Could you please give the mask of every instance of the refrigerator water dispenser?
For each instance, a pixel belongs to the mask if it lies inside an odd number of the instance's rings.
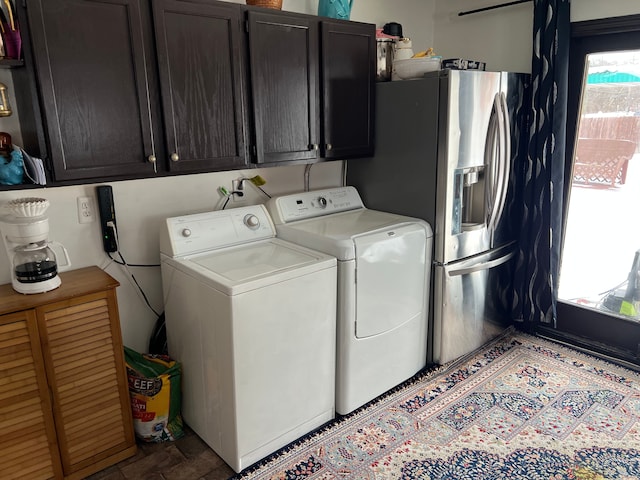
[[[485,190],[485,183],[484,166],[473,167],[456,170],[454,180],[454,204],[452,212],[452,234],[456,235],[465,231],[475,230],[486,226],[486,208],[487,202]]]

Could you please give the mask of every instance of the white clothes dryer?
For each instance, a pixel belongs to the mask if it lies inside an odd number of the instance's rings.
[[[275,228],[264,205],[167,218],[160,232],[161,267],[169,354],[182,364],[182,413],[186,423],[237,472],[334,418],[336,298],[336,258],[275,238]]]
[[[426,365],[428,313],[428,296],[431,266],[432,232],[430,225],[421,219],[366,209],[355,187],[341,187],[282,196],[271,199],[267,206],[275,224],[278,237],[334,256],[338,261],[337,362],[336,379],[336,411],[340,414],[347,414],[414,375]]]

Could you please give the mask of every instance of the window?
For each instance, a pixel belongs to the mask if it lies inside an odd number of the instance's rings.
[[[636,72],[640,78],[640,15],[573,23],[569,70],[569,95],[567,135],[567,156],[564,195],[565,201],[565,223],[557,324],[552,334],[545,326],[541,330],[616,359],[639,365],[638,354],[640,350],[640,321],[621,308],[625,285],[636,250],[640,248],[640,216],[636,211],[640,202],[640,157],[637,145],[629,145],[634,141],[621,134],[622,123],[635,123],[640,117],[640,84],[636,90],[629,92],[631,85],[606,90],[605,83],[634,83],[623,79],[632,80]],[[607,150],[613,151],[620,164],[606,165]]]
[[[636,285],[637,270],[636,251],[640,256],[640,221],[636,221],[635,206],[640,205],[640,99],[640,50],[587,53],[582,84],[582,95],[577,119],[578,125],[570,183],[560,279],[560,299],[640,322],[640,313],[636,307],[639,300]]]

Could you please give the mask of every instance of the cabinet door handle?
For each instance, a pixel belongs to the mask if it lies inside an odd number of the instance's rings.
[[[150,155],[147,158],[148,162],[152,164],[153,166],[154,173],[157,173],[157,159],[155,153]]]
[[[312,144],[309,146],[309,150],[317,150],[319,149],[319,145],[317,144]]]
[[[326,149],[327,151],[332,150],[332,145],[331,143],[327,143],[326,145]]]
[[[171,161],[176,162],[179,160],[179,155],[175,152],[170,155],[170,157]]]

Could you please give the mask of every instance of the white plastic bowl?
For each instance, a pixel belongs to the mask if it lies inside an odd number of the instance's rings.
[[[393,66],[392,79],[403,80],[423,77],[424,73],[438,70],[440,69],[441,61],[441,56],[434,56],[432,57],[422,57],[397,60],[393,61]]]

